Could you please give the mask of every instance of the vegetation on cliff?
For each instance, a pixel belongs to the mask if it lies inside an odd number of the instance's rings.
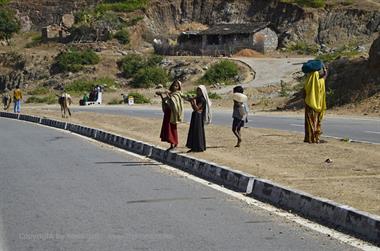
[[[54,68],[59,72],[77,72],[81,70],[87,65],[95,65],[99,63],[100,59],[98,55],[93,51],[89,49],[81,51],[80,50],[72,49],[67,50],[69,51],[62,52],[58,54],[55,60]]]
[[[16,20],[15,14],[12,10],[6,7],[6,4],[9,2],[5,0],[1,0],[0,3],[0,39],[5,39],[9,44],[9,40],[12,36],[12,35],[20,30],[20,25],[17,19]]]
[[[137,54],[129,54],[117,62],[119,70],[121,70],[123,77],[128,78],[132,78],[131,85],[137,88],[144,88],[153,87],[160,84],[164,86],[170,80],[167,72],[162,68],[159,65],[163,59],[161,56],[153,55],[148,56],[144,56]]]
[[[147,5],[149,1],[147,0],[105,0],[104,3],[99,4],[96,9],[99,11],[111,11],[109,10],[120,12],[129,12],[134,11],[140,9],[144,9]]]

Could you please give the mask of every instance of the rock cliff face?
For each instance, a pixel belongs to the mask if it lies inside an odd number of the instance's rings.
[[[369,42],[375,38],[375,33],[380,32],[380,10],[375,8],[373,10],[363,9],[348,6],[346,7],[319,9],[304,9],[292,4],[282,3],[278,0],[158,0],[151,0],[149,6],[145,11],[147,28],[154,34],[162,34],[184,23],[196,22],[209,25],[225,23],[271,22],[271,27],[279,34],[281,44],[291,41],[305,40],[310,43],[326,44],[333,46],[350,41],[358,41]],[[101,0],[13,0],[11,4],[14,9],[18,10],[24,31],[32,28],[39,29],[43,26],[59,23],[63,14],[72,13],[87,7],[93,6]]]
[[[275,29],[278,33],[282,42],[295,41],[302,39],[310,43],[315,43],[332,45],[344,43],[348,41],[360,41],[367,42],[373,40],[376,32],[380,32],[380,10],[371,10],[357,9],[349,7],[322,9],[304,9],[294,5],[282,3],[277,0],[253,0],[249,1],[239,0],[234,1],[210,0],[156,0],[151,3],[150,8],[146,11],[148,27],[157,34],[169,30],[168,27],[175,27],[183,23],[190,22],[197,22],[209,25],[220,23],[238,23],[261,22],[271,22],[271,28]]]
[[[52,24],[59,24],[61,21],[63,15],[66,14],[75,12],[87,7],[93,6],[101,0],[12,0],[10,6],[18,12],[18,16],[21,22],[23,31],[27,31],[31,29],[39,29],[44,26]]]

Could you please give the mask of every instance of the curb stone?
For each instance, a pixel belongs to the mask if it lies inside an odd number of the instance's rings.
[[[163,163],[172,166],[228,188],[232,190],[244,193],[248,196],[271,204],[277,207],[285,209],[322,224],[350,234],[380,246],[380,216],[363,212],[348,206],[339,204],[333,201],[317,197],[298,190],[288,188],[268,180],[257,178],[248,174],[209,162],[173,152],[167,151],[162,148],[100,130],[83,126],[50,119],[21,114],[17,114],[4,112],[0,112],[0,117],[21,120],[66,130],[133,152]]]

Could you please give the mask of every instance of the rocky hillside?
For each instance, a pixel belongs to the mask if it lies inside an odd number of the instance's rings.
[[[366,43],[374,40],[376,33],[380,31],[380,9],[377,4],[372,8],[361,4],[344,6],[328,6],[320,9],[302,8],[293,4],[284,3],[279,0],[237,0],[233,1],[221,0],[151,0],[149,6],[144,10],[145,22],[151,33],[161,35],[177,28],[184,24],[193,22],[208,25],[224,23],[270,22],[272,27],[278,34],[280,38],[280,45],[301,40],[311,43],[325,44],[331,46],[336,46],[350,41],[358,43]],[[24,31],[30,29],[38,29],[48,24],[59,23],[63,14],[75,12],[84,8],[90,7],[103,0],[30,0],[26,1],[20,0],[12,0],[12,6],[19,11],[19,16],[22,22]]]
[[[310,43],[316,42],[320,44],[334,45],[345,43],[348,41],[360,41],[367,42],[374,39],[374,34],[380,30],[380,8],[367,9],[369,8],[362,9],[356,5],[350,6],[328,7],[321,9],[302,8],[296,5],[284,3],[277,0],[257,0],[247,1],[241,0],[233,1],[211,0],[204,1],[190,0],[161,0],[159,1],[152,1],[151,5],[146,14],[148,18],[150,26],[153,31],[165,31],[168,27],[177,26],[180,24],[188,22],[197,22],[210,25],[223,22],[228,23],[271,22],[271,26],[277,31],[283,43],[291,41],[305,40]]]
[[[52,24],[59,24],[61,18],[64,14],[73,13],[80,10],[96,5],[101,0],[33,0],[11,0],[11,7],[17,10],[19,19],[20,19],[23,31],[28,31],[32,29],[37,30],[44,26]]]
[[[363,57],[350,60],[346,58],[341,58],[332,62],[328,65],[329,71],[329,75],[326,82],[326,95],[328,108],[346,106],[350,108],[360,107],[363,113],[367,113],[380,114],[380,37],[378,37],[371,46],[368,59]],[[294,95],[292,99],[288,101],[284,108],[287,109],[296,109],[303,108],[304,104],[303,97],[303,90]]]

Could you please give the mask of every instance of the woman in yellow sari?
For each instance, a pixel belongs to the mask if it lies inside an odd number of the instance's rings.
[[[327,69],[323,68],[322,72],[314,71],[308,74],[304,89],[305,93],[305,135],[304,142],[313,143],[320,143],[321,127],[321,122],[323,118],[324,114],[326,110],[326,103],[325,80],[327,77]]]

